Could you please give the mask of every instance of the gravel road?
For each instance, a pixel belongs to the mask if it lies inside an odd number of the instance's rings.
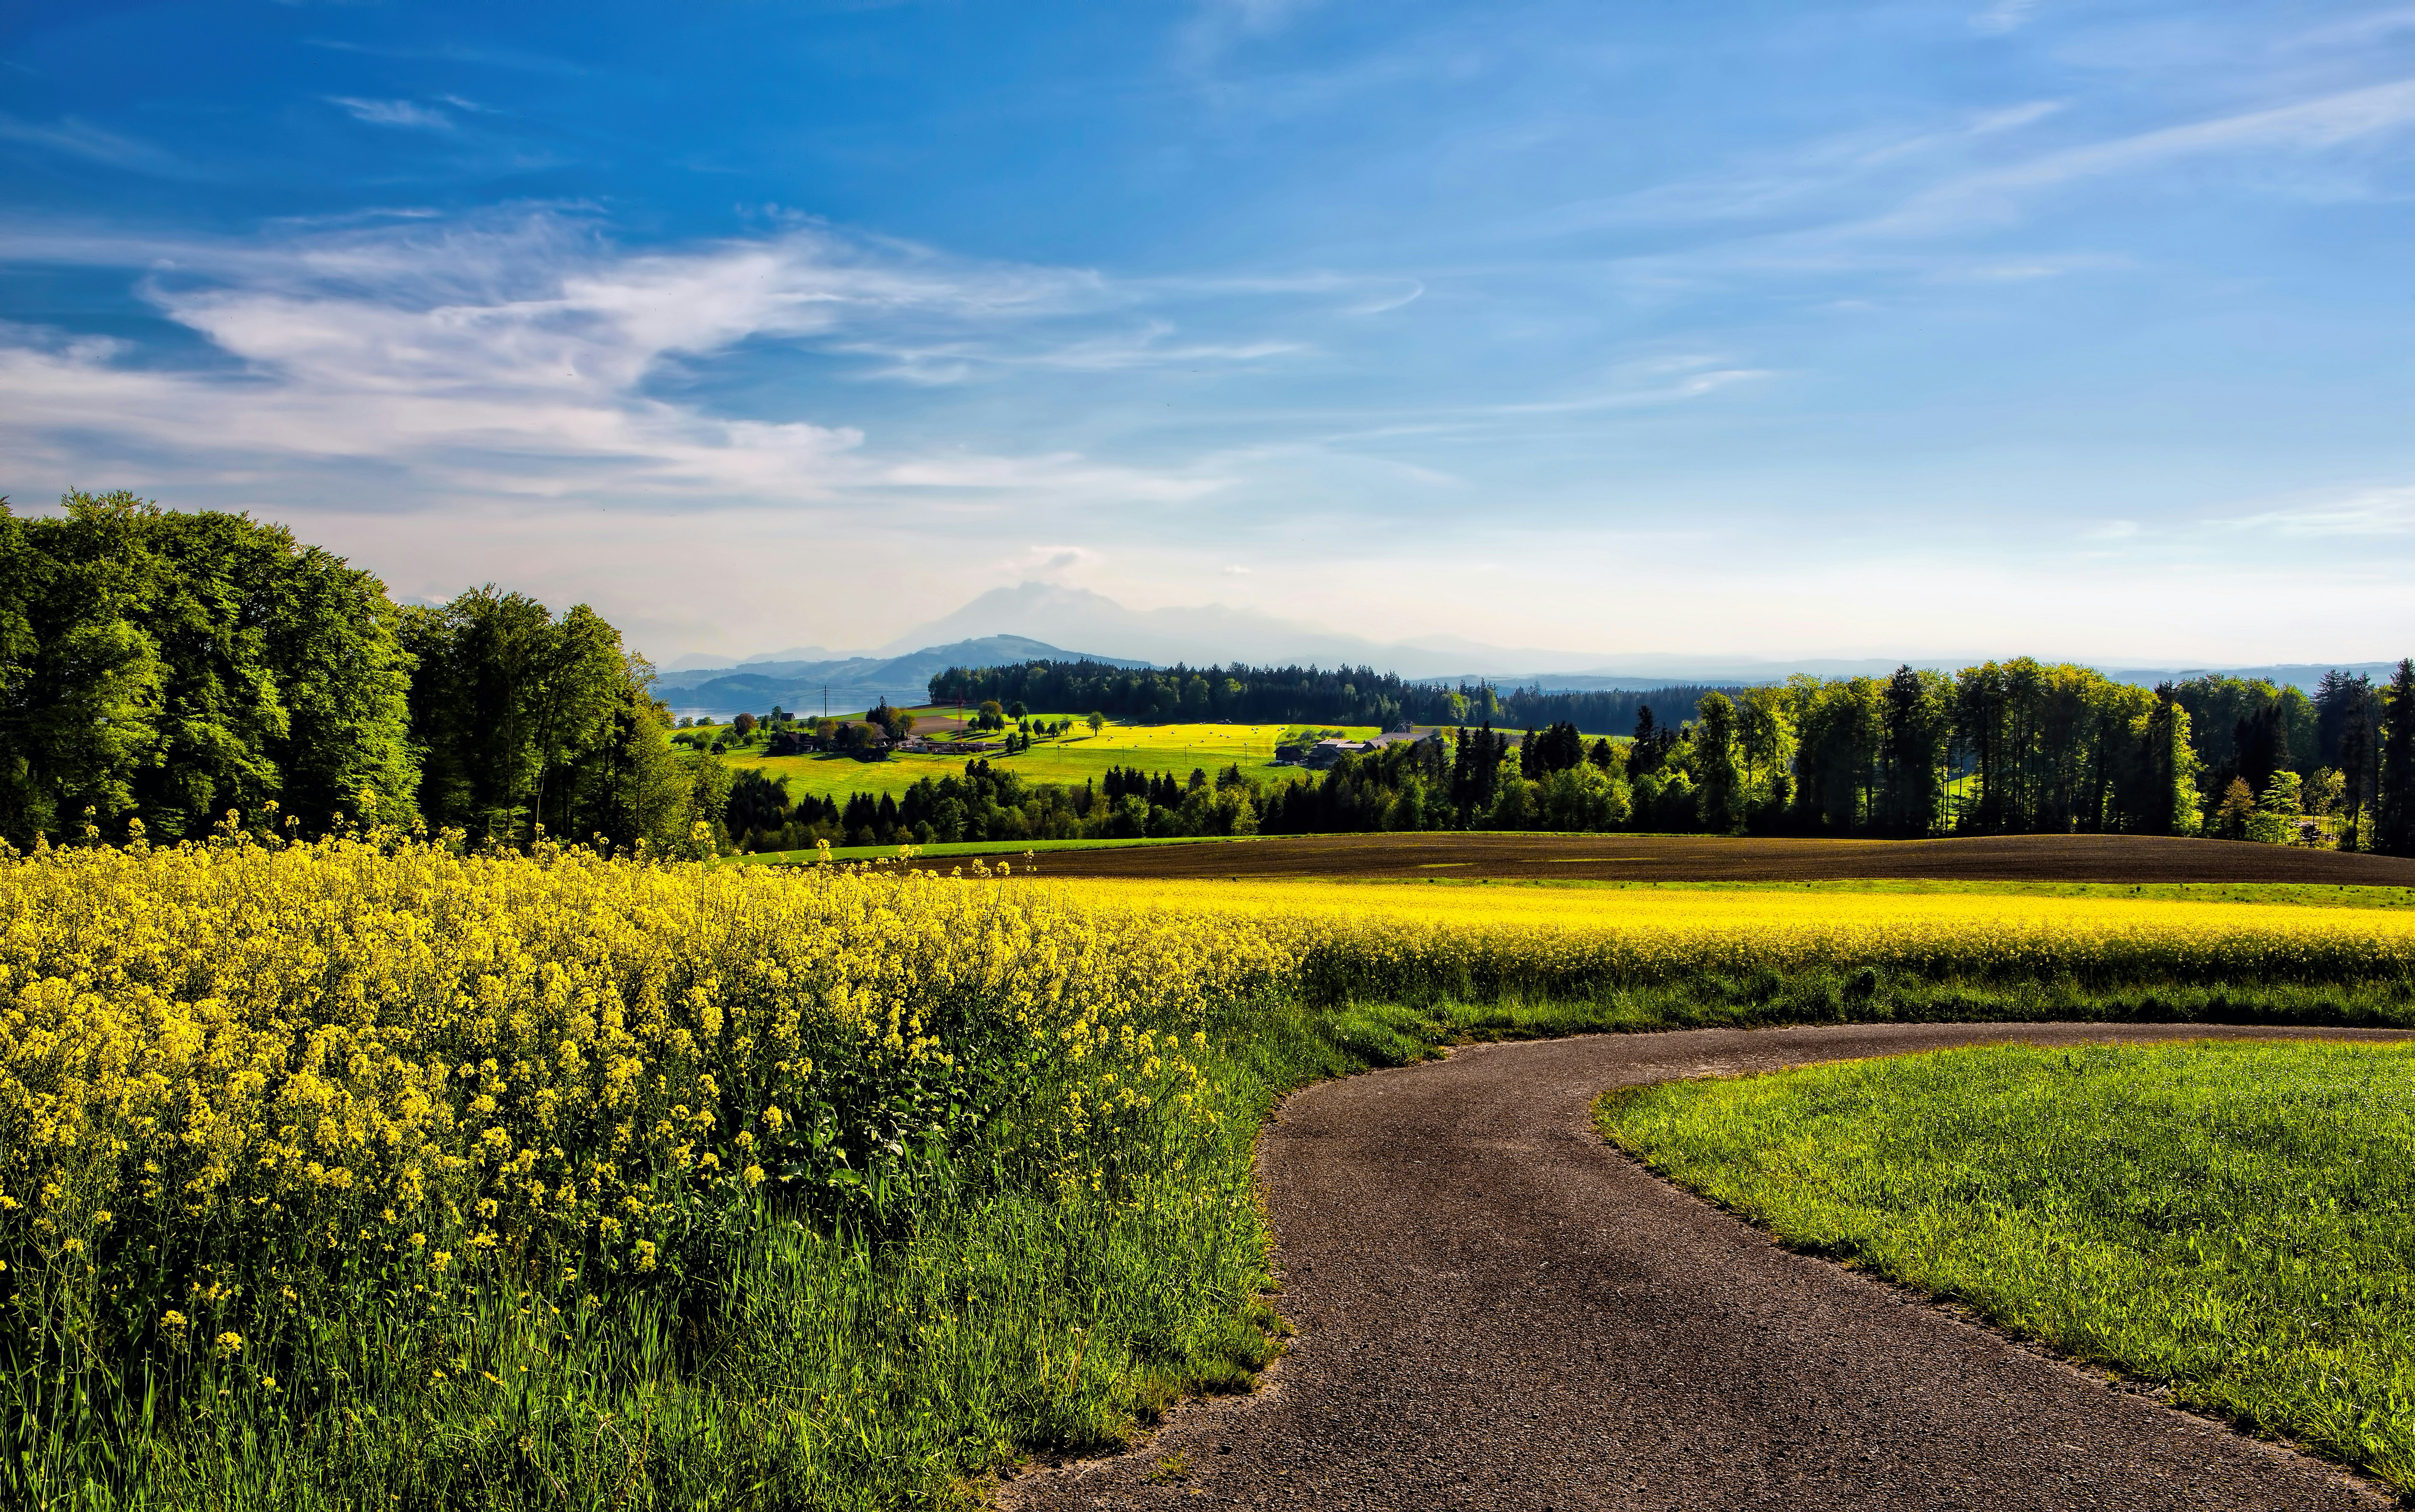
[[[2389,1504],[2331,1466],[2248,1438],[2046,1357],[1862,1275],[1783,1250],[1755,1230],[1662,1182],[1605,1144],[1589,1127],[1591,1098],[1612,1085],[2014,1039],[2044,1043],[2202,1037],[2204,1029],[2042,1025],[1821,1027],[1608,1036],[1466,1048],[1442,1062],[1319,1085],[1290,1099],[1262,1142],[1260,1160],[1298,1339],[1256,1394],[1183,1407],[1137,1452],[1028,1472],[999,1494],[1008,1507],[1620,1508],[2379,1508]]]

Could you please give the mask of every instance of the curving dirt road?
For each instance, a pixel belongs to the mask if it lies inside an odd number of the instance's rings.
[[[1004,1489],[999,1505],[1025,1509],[1227,1506],[1353,1508],[2168,1508],[2375,1509],[2390,1504],[2332,1467],[2241,1435],[2033,1353],[1865,1276],[1783,1250],[1755,1230],[1654,1177],[1599,1139],[1588,1123],[1591,1098],[1612,1085],[2014,1039],[2042,1042],[2204,1037],[2203,1028],[2039,1025],[1820,1027],[1594,1037],[1463,1049],[1443,1062],[1320,1085],[1290,1099],[1262,1142],[1260,1160],[1298,1340],[1255,1395],[1185,1407],[1136,1453],[1033,1472]]]

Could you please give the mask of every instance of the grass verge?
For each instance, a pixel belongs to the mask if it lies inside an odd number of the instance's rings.
[[[1595,1110],[1602,1132],[1667,1175],[1762,1225],[1783,1241],[1965,1304],[1994,1324],[2074,1356],[2168,1386],[2178,1402],[2290,1437],[2415,1493],[2415,1047],[2208,1041],[2168,1046],[1988,1047],[1813,1067],[1768,1075],[1669,1084],[1606,1093]]]

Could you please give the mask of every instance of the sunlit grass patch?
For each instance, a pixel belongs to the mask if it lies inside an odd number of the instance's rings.
[[[1288,781],[1307,774],[1301,767],[1274,765],[1276,748],[1291,726],[1278,724],[1107,724],[1096,734],[1078,722],[1067,734],[1038,741],[1030,749],[1012,756],[994,753],[982,758],[1030,782],[1077,786],[1101,779],[1110,768],[1140,768],[1152,772],[1173,771],[1180,779],[1195,769],[1212,773],[1234,764],[1260,782]],[[968,756],[901,754],[880,761],[860,761],[845,756],[808,756],[775,757],[741,750],[723,758],[733,767],[758,769],[786,782],[791,796],[844,796],[856,791],[898,794],[923,779],[961,774]],[[1355,740],[1377,733],[1372,726],[1348,731]]]
[[[1767,1227],[1782,1240],[1968,1304],[1994,1323],[2073,1355],[2170,1387],[2177,1400],[2289,1436],[2415,1490],[2415,1047],[2205,1041],[2183,1045],[1967,1049],[1616,1091],[1596,1104],[1601,1130],[1658,1170]]]

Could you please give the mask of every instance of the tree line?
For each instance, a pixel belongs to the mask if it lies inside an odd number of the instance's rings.
[[[468,844],[522,844],[542,831],[567,840],[675,846],[726,808],[727,769],[670,749],[668,711],[652,697],[652,668],[622,645],[619,632],[582,604],[558,615],[530,597],[481,587],[440,606],[397,606],[377,577],[278,527],[223,512],[172,512],[122,492],[67,496],[62,517],[19,517],[0,500],[0,836],[20,846],[98,831],[119,839],[134,820],[151,839],[202,837],[234,813],[248,828],[272,815],[278,829],[308,837],[364,821],[458,832]]]
[[[1596,735],[1624,734],[1645,703],[1660,709],[1663,717],[1690,718],[1706,686],[1675,686],[1651,691],[1545,692],[1538,688],[1501,690],[1485,683],[1416,681],[1364,666],[1333,668],[1230,666],[1133,668],[1091,661],[1035,661],[1000,666],[948,668],[929,681],[931,699],[937,704],[998,702],[1050,710],[1095,710],[1109,715],[1153,722],[1318,723],[1398,727],[1404,725],[1487,725],[1504,727],[1565,722]]]
[[[2151,688],[2114,681],[2091,668],[2019,658],[1944,673],[1903,667],[1888,679],[1793,679],[1781,684],[1694,696],[1690,718],[1665,719],[1646,705],[1618,741],[1588,734],[1571,719],[1521,732],[1464,724],[1343,758],[1316,780],[1261,782],[1233,767],[1212,775],[1118,770],[1079,787],[1024,783],[1004,766],[923,783],[908,800],[851,802],[812,837],[837,843],[1458,829],[1659,831],[1915,837],[1960,833],[2083,832],[2199,835],[2415,854],[2415,663],[2402,663],[2388,686],[2333,672],[2311,696],[2297,688],[2212,675]]]

